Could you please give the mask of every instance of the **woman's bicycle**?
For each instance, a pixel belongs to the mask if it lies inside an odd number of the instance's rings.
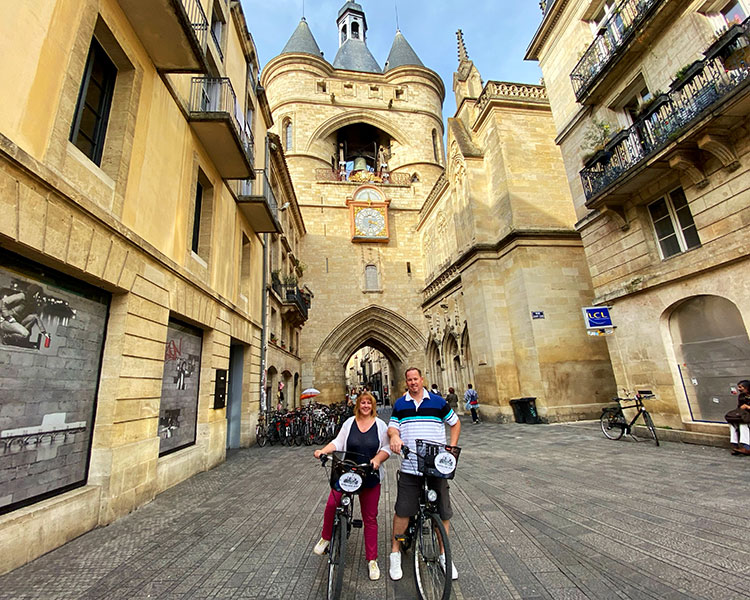
[[[423,475],[417,515],[410,518],[409,524],[404,534],[396,538],[401,544],[403,550],[408,551],[413,545],[414,571],[415,582],[420,600],[448,600],[451,593],[452,578],[450,574],[446,575],[446,569],[450,569],[453,563],[449,540],[438,510],[438,492],[430,487],[429,477],[452,479],[456,469],[460,448],[418,439],[416,445],[418,471]],[[402,449],[405,460],[413,452],[405,445]],[[444,563],[440,561],[440,555],[444,553]]]
[[[600,419],[601,430],[606,437],[613,440],[618,440],[626,433],[632,436],[633,427],[638,418],[642,416],[645,425],[654,441],[656,446],[660,446],[653,420],[644,406],[643,400],[656,397],[650,390],[641,390],[636,393],[634,398],[613,398],[613,401],[617,402],[618,407],[610,407],[603,409]],[[623,409],[628,409],[635,408],[638,410],[632,420],[628,422],[624,414]],[[634,402],[628,405],[621,404],[624,402]]]
[[[347,541],[353,528],[362,528],[363,524],[362,519],[353,519],[354,498],[361,491],[366,478],[375,472],[370,462],[358,463],[346,456],[359,456],[353,453],[335,451],[330,454],[332,460],[330,476],[330,485],[332,489],[342,493],[341,501],[335,512],[333,524],[332,535],[328,549],[328,575],[327,600],[335,600],[340,597],[343,583]],[[321,464],[325,467],[330,455],[320,455]]]

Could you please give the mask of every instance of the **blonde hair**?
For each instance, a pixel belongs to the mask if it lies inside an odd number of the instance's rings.
[[[372,409],[371,414],[375,417],[375,411],[376,401],[374,397],[369,391],[364,391],[360,393],[355,402],[354,409],[354,413],[355,417],[360,417],[360,405],[363,398],[369,398],[371,403]]]

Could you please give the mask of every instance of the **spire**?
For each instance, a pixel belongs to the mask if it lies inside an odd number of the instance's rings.
[[[458,55],[459,63],[469,61],[468,53],[465,46],[462,29],[458,29],[456,33],[458,42]]]
[[[397,30],[388,58],[385,64],[384,73],[397,67],[405,65],[411,65],[424,66],[422,62],[401,32]]]
[[[302,17],[299,24],[294,32],[281,52],[281,54],[290,53],[301,53],[310,54],[321,57],[322,53],[306,21],[305,17]]]

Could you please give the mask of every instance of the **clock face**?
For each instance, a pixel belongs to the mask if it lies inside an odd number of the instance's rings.
[[[371,207],[364,207],[357,212],[355,218],[355,224],[358,235],[369,237],[377,237],[384,234],[385,226],[385,216],[378,210]]]

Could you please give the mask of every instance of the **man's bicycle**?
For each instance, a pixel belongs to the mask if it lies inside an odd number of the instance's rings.
[[[346,456],[359,456],[353,453],[335,451],[330,454],[331,460],[330,485],[332,489],[342,493],[342,497],[334,515],[332,535],[328,549],[328,575],[327,600],[335,600],[340,597],[343,583],[347,541],[353,528],[362,528],[362,519],[353,519],[354,498],[362,489],[365,479],[375,472],[369,461],[359,464]],[[322,454],[320,458],[321,464],[325,466],[330,455]]]
[[[448,446],[423,440],[416,440],[418,471],[423,475],[417,515],[410,518],[409,524],[404,534],[396,537],[405,552],[413,545],[414,571],[415,582],[420,600],[448,600],[451,594],[452,576],[445,571],[453,565],[449,539],[438,511],[438,492],[430,487],[429,477],[452,479],[456,469],[460,448],[456,446]],[[413,451],[403,445],[402,452],[406,460]],[[444,554],[443,565],[439,559]]]
[[[636,393],[634,398],[613,398],[613,401],[617,402],[618,407],[610,407],[603,409],[600,419],[600,425],[603,433],[608,439],[618,440],[626,433],[632,436],[633,427],[638,418],[642,416],[645,425],[654,441],[656,446],[659,446],[659,442],[654,424],[650,415],[644,406],[643,400],[656,397],[650,390],[641,390]],[[633,419],[628,422],[624,414],[623,409],[628,409],[636,407],[637,411]],[[632,402],[632,404],[627,405],[623,402]]]

